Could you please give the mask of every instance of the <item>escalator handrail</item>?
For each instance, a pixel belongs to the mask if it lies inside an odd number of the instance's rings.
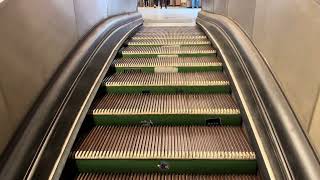
[[[288,177],[303,179],[320,179],[320,171],[319,161],[312,147],[299,122],[297,117],[291,107],[275,76],[267,62],[259,52],[250,39],[238,25],[228,18],[223,16],[202,11],[198,14],[197,23],[204,27],[209,26],[212,28],[220,29],[219,32],[225,37],[225,41],[232,44],[234,53],[240,55],[237,60],[240,61],[242,71],[246,72],[247,80],[247,84],[251,85],[252,95],[261,102],[259,109],[264,112],[264,121],[271,126],[270,131],[273,131],[277,142],[273,142],[278,145],[280,150],[281,150],[279,155],[284,159],[288,169],[283,171],[289,172]],[[211,36],[215,36],[214,32],[209,30],[207,33],[211,33]],[[229,63],[237,63],[229,61]]]
[[[113,59],[124,41],[131,32],[144,22],[140,13],[135,12],[114,16],[104,20],[95,26],[77,45],[73,50],[65,59],[53,76],[48,82],[46,87],[41,93],[39,97],[24,120],[24,124],[17,131],[14,138],[10,143],[5,152],[1,154],[1,158],[0,179],[32,179],[36,177],[39,179],[47,179],[53,173],[52,169],[56,168],[58,160],[60,160],[58,169],[53,178],[57,178],[61,172],[70,150],[76,135],[105,74],[112,62],[106,59]],[[63,151],[67,151],[63,153],[63,158],[58,159]],[[70,135],[71,137],[69,142],[65,142]]]

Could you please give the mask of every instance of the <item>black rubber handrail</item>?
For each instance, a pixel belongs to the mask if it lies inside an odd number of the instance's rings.
[[[276,159],[268,159],[272,164],[280,166],[272,167],[275,171],[279,170],[282,175],[278,174],[277,177],[297,179],[320,179],[320,171],[319,161],[308,139],[299,123],[298,119],[285,96],[269,66],[252,42],[236,23],[226,17],[201,11],[196,22],[201,25],[209,36],[219,39],[220,47],[227,48],[224,50],[218,49],[227,54],[230,58],[233,54],[233,59],[227,59],[228,63],[232,65],[239,76],[234,79],[241,87],[245,96],[249,96],[253,98],[247,98],[249,106],[255,114],[250,114],[257,118],[256,121],[262,120],[264,122],[256,122],[262,126],[258,129],[266,135],[261,138],[268,143],[265,147],[273,147],[273,149],[267,149],[269,156]],[[234,51],[231,53],[226,51]]]
[[[1,154],[1,160],[0,179],[11,179],[13,180],[26,178],[37,179],[60,178],[58,177],[67,158],[68,150],[70,150],[73,142],[88,109],[100,84],[110,65],[112,60],[107,61],[108,57],[115,57],[121,45],[130,33],[144,22],[140,13],[129,13],[129,14],[119,15],[105,20],[92,29],[90,33],[79,43],[65,60],[59,67],[44,89],[16,132],[13,138],[7,147],[4,153]],[[61,156],[61,151],[67,151]],[[65,141],[69,136],[69,142]]]

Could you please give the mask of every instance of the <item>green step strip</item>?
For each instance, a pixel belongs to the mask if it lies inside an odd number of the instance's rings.
[[[95,125],[101,125],[105,126],[112,125],[159,125],[173,126],[192,125],[196,126],[211,125],[218,125],[241,126],[241,118],[240,114],[143,114],[121,115],[92,115],[92,114],[87,117],[93,119]]]
[[[229,85],[220,85],[200,86],[196,86],[198,85],[192,86],[124,86],[126,85],[120,86],[112,86],[108,85],[110,86],[102,86],[106,93],[117,94],[130,94],[151,93],[230,93],[231,89]]]
[[[174,67],[177,68],[177,72],[215,72],[215,71],[219,72],[223,71],[223,67],[221,66],[187,66],[181,67],[177,66],[179,67]],[[156,68],[154,67],[118,67],[116,66],[115,68],[117,73],[137,72],[154,73]]]
[[[102,172],[125,173],[135,172],[146,173],[180,173],[191,174],[189,173],[198,174],[251,174],[256,173],[257,169],[257,164],[256,160],[191,160],[174,160],[168,159],[164,160],[138,159],[140,160],[132,159],[116,159],[118,160],[110,159],[79,159],[75,160],[79,172]]]

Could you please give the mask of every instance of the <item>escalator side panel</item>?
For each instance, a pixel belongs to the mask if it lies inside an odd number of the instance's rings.
[[[47,119],[53,121],[51,125],[53,127],[44,129],[49,129],[44,146],[40,149],[40,153],[35,162],[31,170],[30,178],[35,177],[42,179],[47,179],[50,177],[59,177],[69,152],[84,118],[105,74],[109,68],[113,60],[122,44],[132,31],[142,24],[142,19],[141,15],[137,13],[116,16],[101,23],[93,32],[92,36],[88,36],[89,42],[94,41],[96,44],[90,44],[84,41],[83,47],[79,47],[79,52],[74,55],[74,61],[73,65],[81,62],[85,63],[78,70],[78,74],[75,73],[71,76],[76,76],[74,81],[69,81],[67,85],[71,86],[64,98],[63,106],[56,111],[52,110],[51,113],[55,113],[53,117]],[[65,80],[62,73],[58,80]],[[65,67],[69,73],[72,72],[69,67]],[[86,56],[82,57],[80,56],[84,51]],[[82,61],[78,60],[79,56],[83,58]],[[90,47],[89,51],[84,47]],[[49,95],[46,100],[50,100]],[[107,61],[105,57],[109,57]],[[54,92],[59,92],[58,90]]]
[[[319,162],[295,115],[281,89],[273,73],[262,56],[244,32],[232,21],[224,16],[216,15],[200,11],[197,22],[207,35],[212,42],[213,46],[220,49],[219,56],[223,57],[228,76],[232,79],[232,90],[235,94],[237,99],[241,103],[240,107],[243,113],[244,125],[248,133],[252,138],[253,145],[257,152],[257,157],[260,161],[261,172],[262,176],[268,179],[288,179],[292,178],[303,179],[320,179]]]

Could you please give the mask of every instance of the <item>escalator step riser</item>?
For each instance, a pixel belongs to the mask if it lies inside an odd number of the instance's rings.
[[[114,65],[117,72],[169,72],[164,70],[165,68],[169,68],[173,69],[178,72],[195,72],[218,71],[222,71],[222,64],[217,58],[213,57],[200,57],[196,58],[194,57],[178,58],[168,57],[166,58],[126,58],[116,59]]]
[[[75,149],[72,154],[80,172],[87,172],[88,168],[96,172],[103,172],[111,170],[120,170],[126,173],[128,169],[135,172],[156,172],[160,171],[177,172],[183,171],[192,173],[196,172],[201,173],[207,172],[216,173],[229,173],[231,169],[236,169],[242,173],[253,173],[256,169],[256,156],[246,139],[240,127],[214,127],[200,126],[194,127],[186,126],[170,127],[164,126],[150,127],[118,126],[95,126],[82,141],[76,143]],[[208,169],[201,169],[206,165]],[[242,166],[247,168],[242,171]],[[121,170],[122,166],[127,168]]]
[[[257,180],[261,179],[257,176],[253,175],[199,175],[177,174],[160,174],[155,173],[153,174],[131,173],[126,174],[114,173],[110,174],[106,173],[83,173],[78,175],[77,174],[76,180],[115,180],[113,179],[120,180],[129,180],[127,179],[134,180]]]
[[[226,94],[107,94],[102,97],[96,99],[93,103],[89,114],[91,114],[96,124],[101,125],[114,125],[137,124],[143,124],[146,122],[156,125],[235,125],[237,126],[241,124],[240,111],[231,96]]]
[[[122,51],[123,58],[124,57],[158,57],[158,55],[178,55],[183,57],[184,56],[196,56],[194,57],[201,56],[210,56],[215,55],[216,52],[211,46],[207,45],[202,45],[200,46],[163,46],[159,47],[147,46],[129,46]]]
[[[142,93],[146,92],[151,93],[229,93],[230,89],[229,82],[223,73],[207,72],[201,73],[117,73],[110,76],[103,80],[103,88],[109,93]]]
[[[133,46],[158,46],[175,45],[208,45],[212,43],[208,40],[198,40],[198,41],[187,39],[147,39],[145,40],[132,40],[128,42],[128,45]]]

